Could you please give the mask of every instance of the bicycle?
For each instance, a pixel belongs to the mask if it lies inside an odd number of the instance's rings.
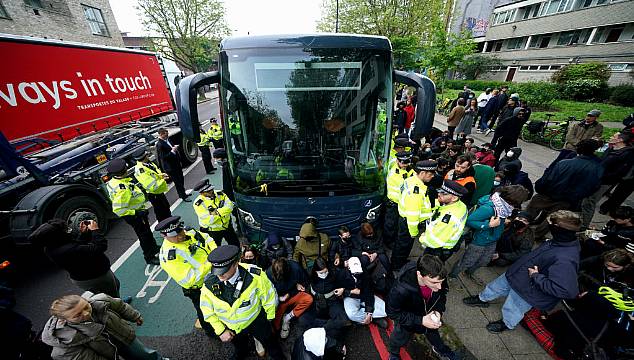
[[[533,142],[548,146],[552,149],[558,151],[563,149],[565,142],[566,135],[568,131],[570,121],[577,120],[573,115],[566,121],[559,122],[550,120],[555,114],[546,113],[547,120],[543,121],[532,121],[525,125],[524,126],[521,133],[521,139],[526,142]],[[553,124],[556,126],[549,126],[549,124]]]

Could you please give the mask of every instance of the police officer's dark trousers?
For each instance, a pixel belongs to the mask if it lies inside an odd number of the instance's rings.
[[[224,148],[223,140],[222,139],[214,140],[216,139],[211,139],[211,141],[214,147],[214,149]]]
[[[209,323],[205,321],[204,317],[200,308],[200,301],[201,289],[188,289],[182,288],[183,293],[185,297],[189,298],[192,302],[194,306],[196,311],[197,317],[202,328],[209,337],[216,337],[213,327]]]
[[[211,152],[209,146],[199,146],[199,151],[200,149],[202,159],[206,173],[209,174],[212,172],[216,170],[216,169],[213,164]]]
[[[154,258],[157,253],[159,252],[160,248],[156,243],[151,230],[146,210],[143,211],[138,211],[133,215],[123,216],[123,219],[131,226],[132,226],[135,232],[138,237],[143,254],[146,260]]]
[[[399,222],[398,204],[390,200],[386,200],[386,210],[382,235],[383,242],[388,248],[392,248],[394,244],[398,231],[398,220]]]
[[[400,270],[403,265],[407,262],[409,254],[410,253],[414,243],[414,238],[410,235],[408,227],[406,218],[400,216],[398,223],[398,236],[393,246],[391,261],[392,265],[392,270],[396,271]]]
[[[285,359],[283,352],[277,338],[274,334],[271,323],[266,318],[265,312],[262,308],[259,314],[256,318],[247,328],[236,334],[232,341],[235,347],[235,351],[233,359],[244,359],[248,356],[249,344],[250,340],[249,335],[260,341],[266,350],[269,357],[273,359]]]
[[[159,194],[155,194],[147,193],[146,197],[150,202],[152,204],[154,213],[155,213],[156,219],[159,222],[167,218],[172,216],[169,202],[166,197],[164,193]]]
[[[204,231],[207,229],[200,229],[209,234],[214,240],[217,246],[221,246],[221,242],[223,238],[226,240],[229,245],[234,245],[240,247],[240,243],[238,238],[231,224],[230,224],[228,228],[224,230],[216,231]]]

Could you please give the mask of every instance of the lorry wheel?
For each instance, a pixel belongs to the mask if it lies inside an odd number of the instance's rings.
[[[99,204],[96,200],[88,196],[76,196],[68,199],[61,203],[56,209],[53,216],[64,220],[68,222],[72,216],[79,212],[85,212],[93,214],[96,219],[100,229],[105,233],[108,231],[108,215],[103,205]]]
[[[198,157],[198,148],[197,144],[193,141],[183,136],[182,140],[182,144],[179,150],[181,156],[181,160],[184,165],[189,165],[195,162]]]

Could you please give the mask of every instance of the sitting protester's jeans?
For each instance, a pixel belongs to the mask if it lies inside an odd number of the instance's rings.
[[[349,319],[354,322],[359,323],[363,323],[366,313],[364,303],[362,303],[360,299],[347,297],[344,300],[344,305],[345,311]],[[374,296],[375,301],[374,304],[374,310],[372,314],[372,318],[383,318],[387,316],[385,309],[385,302],[377,296]]]
[[[510,329],[514,329],[524,316],[524,314],[533,307],[524,300],[524,299],[511,288],[506,278],[505,272],[503,274],[485,286],[487,287],[479,294],[480,301],[489,302],[501,297],[507,296],[502,308],[502,315],[505,325]]]

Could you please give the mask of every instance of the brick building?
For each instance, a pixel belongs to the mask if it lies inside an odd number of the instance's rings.
[[[56,39],[70,41],[124,47],[123,41],[108,0],[0,0],[0,33]]]

